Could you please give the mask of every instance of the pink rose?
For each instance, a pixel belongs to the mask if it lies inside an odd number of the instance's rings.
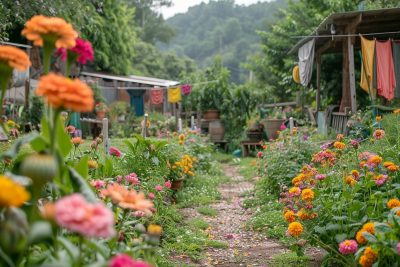
[[[119,175],[115,177],[117,182],[117,183],[121,183],[123,178],[121,175]]]
[[[125,180],[126,180],[130,183],[131,183],[135,185],[139,185],[140,183],[140,182],[136,173],[132,173],[130,174],[126,176],[125,175]]]
[[[163,189],[164,188],[160,185],[156,185],[155,188],[155,190],[161,192]]]
[[[257,156],[258,158],[262,158],[263,156],[263,152],[262,151],[258,151]]]
[[[122,152],[118,149],[114,147],[110,147],[109,150],[109,154],[116,157],[120,157],[122,156]]]
[[[172,185],[171,181],[167,180],[169,181],[166,181],[164,185],[165,185],[166,188],[170,189]]]
[[[155,197],[154,193],[149,193],[148,196],[149,199],[153,200]]]

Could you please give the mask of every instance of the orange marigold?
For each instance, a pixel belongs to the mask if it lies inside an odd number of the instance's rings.
[[[356,180],[351,176],[349,175],[345,177],[345,183],[352,186],[356,184]]]
[[[22,31],[22,35],[26,37],[28,40],[33,41],[34,45],[39,46],[43,46],[44,41],[55,42],[55,46],[58,48],[64,48],[68,49],[74,47],[76,43],[75,40],[78,36],[78,34],[73,28],[71,24],[67,23],[64,19],[56,17],[48,17],[41,15],[36,15],[26,22],[25,27]]]
[[[0,64],[3,63],[9,67],[15,69],[22,71],[25,71],[31,64],[31,63],[27,54],[22,50],[18,48],[12,46],[4,45],[5,46],[0,46]]]
[[[41,77],[36,92],[37,95],[46,97],[48,104],[56,108],[66,108],[78,112],[90,112],[93,110],[94,104],[93,92],[90,87],[83,82],[78,79],[72,80],[63,76],[51,73]]]
[[[79,145],[84,143],[84,142],[81,137],[73,137],[71,140],[71,141],[75,146],[79,146]]]
[[[360,257],[359,262],[362,267],[371,267],[374,263],[376,260],[378,255],[376,251],[374,251],[369,245],[364,251],[363,255]]]
[[[293,222],[289,224],[288,231],[289,234],[294,237],[297,237],[301,235],[303,231],[303,226],[298,222]]]
[[[303,221],[308,219],[309,217],[309,216],[303,207],[302,209],[300,209],[297,213],[298,218],[299,218]]]
[[[284,215],[285,220],[289,223],[294,222],[295,220],[295,213],[293,211],[289,210],[285,212]]]
[[[303,201],[308,201],[308,202],[313,200],[314,198],[314,192],[310,189],[307,188],[302,191],[301,196]]]
[[[366,244],[367,242],[368,241],[364,238],[363,233],[364,231],[361,230],[357,232],[356,235],[356,241],[360,244]]]
[[[373,222],[369,222],[369,223],[364,224],[362,228],[362,230],[367,232],[371,234],[375,234],[375,227]]]
[[[390,209],[397,207],[400,207],[400,201],[396,198],[392,198],[394,199],[390,199],[387,203],[387,207]]]
[[[377,155],[375,155],[371,157],[368,159],[368,162],[376,164],[376,165],[381,163],[383,159],[381,159],[383,158]]]
[[[345,148],[347,146],[342,142],[337,141],[335,142],[334,142],[333,146],[337,149],[341,150]]]
[[[358,179],[360,177],[360,173],[356,170],[352,170],[351,173],[352,176],[356,179]]]
[[[107,186],[108,187],[100,192],[103,197],[110,197],[111,200],[122,208],[125,209],[129,209],[143,212],[147,214],[151,214],[151,209],[155,205],[150,200],[146,199],[143,192],[137,192],[134,190],[129,190],[119,184],[115,183]]]

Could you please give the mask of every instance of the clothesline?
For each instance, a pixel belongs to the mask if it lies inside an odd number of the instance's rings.
[[[305,38],[309,37],[316,38],[325,38],[344,37],[354,37],[362,35],[363,36],[379,35],[392,34],[400,34],[400,31],[393,31],[391,32],[384,32],[374,33],[370,33],[360,34],[362,33],[354,34],[347,34],[329,35],[315,35],[297,36],[291,36],[289,37],[295,39],[300,38]]]
[[[105,86],[101,86],[100,84],[101,89],[110,89],[127,90],[143,90],[160,89],[166,89],[169,87],[159,87],[155,86],[151,87],[131,87],[133,86],[127,87],[123,87]],[[196,83],[191,84],[192,86],[196,85],[207,84],[211,83],[218,82],[218,80],[211,80],[213,81],[209,81]],[[179,85],[175,85],[171,87],[174,87]]]

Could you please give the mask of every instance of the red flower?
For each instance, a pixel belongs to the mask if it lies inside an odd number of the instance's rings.
[[[109,151],[110,155],[117,157],[121,157],[122,156],[122,152],[118,149],[114,147],[110,147]]]
[[[76,61],[82,64],[86,64],[88,60],[92,62],[94,59],[94,54],[93,50],[92,45],[89,41],[78,38],[76,40],[76,44],[72,49],[71,47],[70,51],[77,55]],[[67,50],[64,48],[59,48],[56,53],[57,55],[61,55],[61,58],[64,62],[67,58]]]

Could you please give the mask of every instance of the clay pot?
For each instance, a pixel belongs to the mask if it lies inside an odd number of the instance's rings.
[[[180,189],[182,187],[184,179],[180,179],[172,181],[171,188],[171,189],[176,191]]]

